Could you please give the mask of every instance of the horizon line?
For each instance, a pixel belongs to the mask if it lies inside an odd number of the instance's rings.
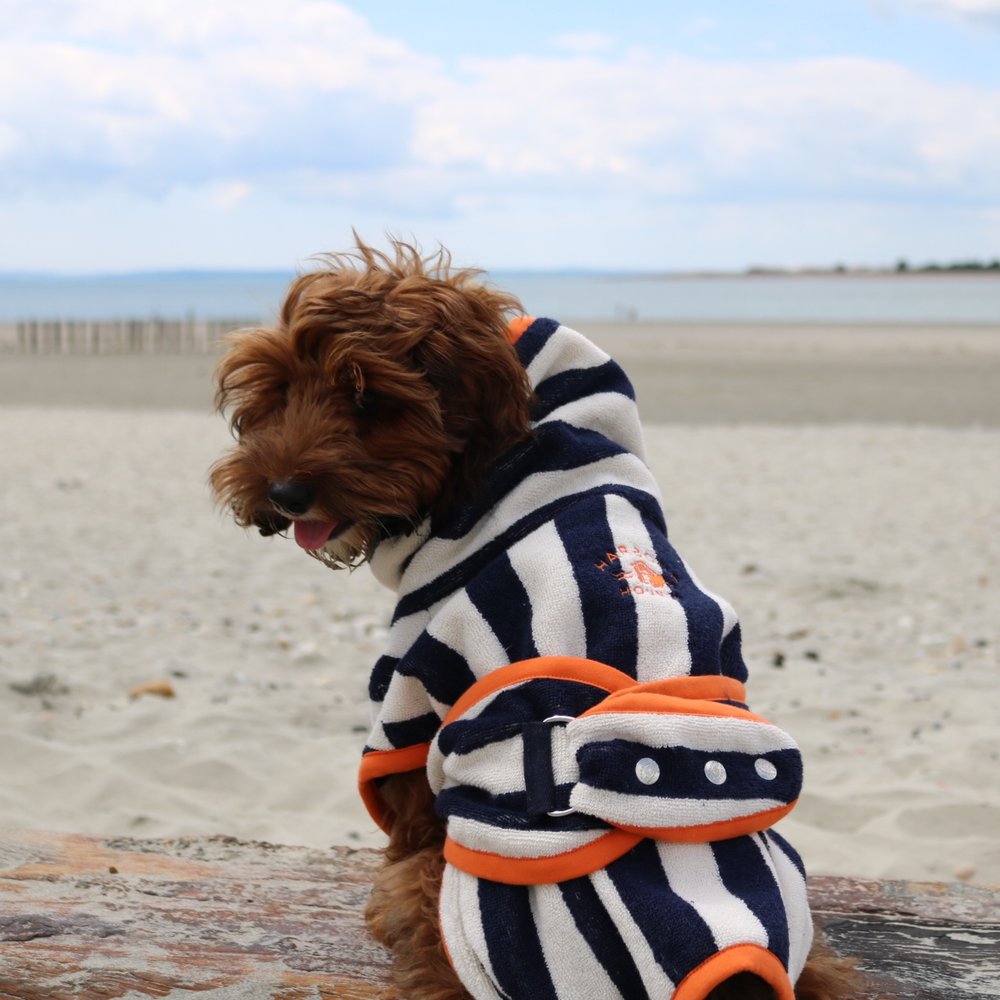
[[[618,278],[673,279],[696,278],[810,276],[868,276],[940,274],[1000,274],[1000,257],[985,261],[972,260],[944,263],[909,264],[902,258],[894,265],[846,265],[842,264],[793,266],[749,265],[741,269],[715,268],[672,269],[575,267],[529,268],[480,268],[488,276],[530,276],[549,277],[602,276]],[[24,270],[0,270],[0,281],[74,281],[139,280],[153,278],[194,278],[247,276],[289,278],[308,271],[296,268],[256,267],[182,267],[98,271]]]

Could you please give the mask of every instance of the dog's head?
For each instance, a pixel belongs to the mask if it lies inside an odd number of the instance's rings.
[[[228,414],[237,445],[211,469],[211,484],[218,500],[230,506],[238,523],[269,536],[292,527],[298,544],[332,566],[352,566],[369,557],[380,539],[411,530],[426,517],[442,518],[457,499],[473,490],[486,468],[499,454],[528,437],[532,394],[525,372],[506,336],[509,315],[520,310],[516,300],[481,283],[479,272],[452,269],[446,251],[427,258],[411,246],[394,241],[392,257],[358,241],[356,252],[325,257],[322,268],[304,275],[291,284],[276,327],[232,333],[217,370],[217,406]]]

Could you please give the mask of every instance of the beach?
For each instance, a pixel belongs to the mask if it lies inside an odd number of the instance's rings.
[[[1000,732],[991,706],[1000,671],[1000,330],[983,326],[872,326],[577,324],[623,363],[636,385],[650,463],[660,482],[672,541],[706,586],[730,599],[741,616],[751,707],[794,735],[804,752],[807,785],[797,808],[781,825],[814,873],[1000,884]],[[393,601],[366,569],[334,574],[283,538],[265,540],[241,530],[211,504],[206,470],[230,443],[224,420],[212,412],[211,356],[32,356],[0,354],[0,552],[0,827],[155,837],[215,834],[318,847],[336,843],[375,846],[384,840],[357,800],[354,776],[368,725],[367,677],[381,649]],[[145,682],[163,682],[162,693],[130,694]]]

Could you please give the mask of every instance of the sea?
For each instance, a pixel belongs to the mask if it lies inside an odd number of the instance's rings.
[[[586,273],[495,272],[486,279],[519,297],[529,315],[554,317],[567,322],[803,323],[972,324],[1000,325],[1000,273],[872,274],[825,274],[669,275]],[[271,322],[293,274],[280,272],[207,271],[86,276],[0,275],[0,323],[34,320],[194,319]]]

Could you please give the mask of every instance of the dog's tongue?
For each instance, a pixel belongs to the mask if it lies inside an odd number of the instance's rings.
[[[294,522],[294,534],[295,540],[299,546],[306,550],[320,550],[329,539],[337,527],[337,522],[328,522],[308,520],[299,520]]]

